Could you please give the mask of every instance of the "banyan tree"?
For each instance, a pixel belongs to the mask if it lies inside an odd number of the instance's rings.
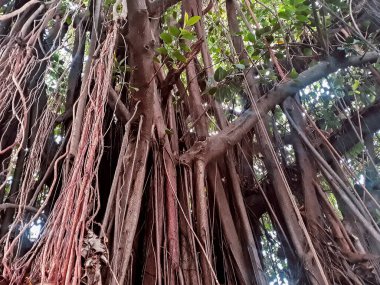
[[[375,0],[33,0],[0,0],[0,284],[111,284],[177,285],[250,284],[260,285],[281,284],[380,284],[380,2]]]

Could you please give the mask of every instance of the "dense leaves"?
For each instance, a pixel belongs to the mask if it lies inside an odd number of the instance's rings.
[[[239,284],[380,284],[379,256],[380,252],[380,180],[379,175],[380,131],[380,69],[379,56],[380,6],[377,0],[345,1],[272,0],[180,1],[165,0],[21,1],[0,0],[0,249],[2,284]]]

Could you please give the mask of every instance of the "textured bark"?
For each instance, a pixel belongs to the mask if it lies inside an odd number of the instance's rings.
[[[227,243],[232,253],[233,258],[237,265],[237,269],[239,270],[238,276],[240,284],[252,284],[250,276],[253,274],[250,269],[247,262],[246,258],[243,253],[243,248],[240,240],[237,234],[237,229],[234,223],[232,215],[225,192],[225,190],[222,184],[220,175],[216,164],[210,165],[208,175],[208,182],[212,190],[215,197],[217,207],[221,218],[221,222],[225,237],[226,237]]]
[[[314,235],[318,232],[318,225],[320,225],[322,216],[321,210],[318,202],[317,193],[313,183],[316,179],[316,170],[314,162],[311,160],[310,155],[295,131],[293,129],[293,144],[297,159],[297,164],[299,169],[300,177],[304,199],[305,207],[306,219],[309,231]],[[306,123],[303,118],[301,113],[294,98],[289,97],[285,100],[283,105],[292,117],[294,121],[299,127],[301,129],[305,131],[306,127]]]
[[[285,83],[279,84],[274,90],[263,96],[257,102],[257,108],[262,116],[269,112],[275,106],[287,98],[313,82],[317,81],[329,74],[350,66],[362,66],[368,63],[372,63],[376,61],[378,57],[378,53],[374,52],[361,56],[350,57],[338,62],[334,59],[320,63],[299,74],[297,80],[290,80]],[[203,142],[198,142],[190,149],[180,157],[180,161],[187,164],[196,159],[202,159],[206,161],[210,161],[224,153],[230,147],[237,144],[247,132],[251,130],[258,122],[258,113],[250,109],[247,110],[227,128],[223,130],[217,135],[210,138]]]
[[[132,251],[132,247],[136,232],[141,207],[147,158],[150,144],[150,130],[153,120],[153,98],[156,91],[156,87],[155,82],[151,80],[154,76],[153,71],[153,48],[154,42],[152,37],[146,5],[144,1],[128,1],[128,18],[133,27],[129,30],[128,39],[137,39],[130,46],[131,66],[140,66],[131,74],[131,85],[139,90],[133,93],[134,102],[140,101],[136,115],[140,120],[141,124],[137,141],[135,145],[135,155],[134,160],[133,167],[126,171],[130,173],[126,181],[131,181],[125,190],[126,192],[128,203],[125,204],[125,213],[120,216],[122,224],[120,234],[119,243],[127,245],[121,250],[114,251],[114,259],[115,273],[119,282],[123,283],[126,277],[126,273],[130,260]]]
[[[327,281],[322,278],[323,272],[320,272],[320,268],[314,265],[315,262],[319,263],[319,261],[313,261],[309,253],[304,249],[307,244],[302,228],[297,224],[302,223],[296,213],[299,209],[294,209],[294,204],[289,196],[287,188],[288,186],[278,160],[277,161],[274,153],[271,149],[271,139],[268,130],[266,116],[263,114],[259,119],[259,124],[253,128],[260,146],[260,150],[264,158],[264,164],[273,183],[275,193],[281,209],[282,214],[285,218],[285,222],[292,242],[299,259],[304,261],[309,269],[309,279],[312,284],[317,284],[321,281],[324,285]],[[240,59],[247,61],[247,56],[243,47],[242,38],[238,35],[239,29],[237,25],[236,6],[234,0],[227,0],[226,4],[227,11],[229,11],[228,17],[231,34],[236,35],[234,41],[234,48]],[[260,92],[252,68],[245,73],[245,82],[247,86],[247,90],[248,96],[252,102],[253,110],[261,110],[255,108],[256,103],[260,97]]]
[[[212,261],[210,233],[209,230],[210,229],[208,217],[208,211],[209,207],[207,199],[209,196],[207,189],[205,186],[205,181],[206,177],[205,172],[205,165],[203,161],[197,160],[194,165],[195,187],[195,194],[194,192],[196,207],[197,231],[203,250],[201,250],[200,262],[202,269],[202,276],[203,284],[214,284],[214,279],[211,272],[213,269],[209,267],[211,267]]]
[[[364,94],[364,84],[372,84],[380,77],[374,66],[366,66],[379,60],[378,51],[370,51],[377,39],[363,30],[368,42],[365,53],[347,57],[334,49],[348,46],[337,40],[330,43],[321,39],[343,21],[333,19],[330,27],[322,28],[326,11],[316,5],[310,6],[316,21],[310,22],[302,28],[295,25],[296,37],[289,28],[301,21],[299,16],[289,20],[259,13],[278,13],[278,9],[250,1],[227,0],[222,6],[215,1],[187,0],[93,0],[88,2],[1,0],[0,24],[0,235],[1,273],[6,284],[123,284],[168,285],[249,284],[266,285],[278,278],[292,284],[379,284],[378,252],[379,228],[373,220],[378,204],[359,188],[360,200],[350,183],[358,179],[339,165],[338,156],[324,138],[317,144],[309,143],[315,123],[306,116],[292,97],[306,87],[317,90],[312,83],[321,82],[328,76],[342,78],[348,86],[356,77],[363,81],[358,90]],[[377,100],[368,108],[350,107],[360,115],[360,121],[353,117],[331,135],[330,140],[338,151],[345,152],[362,139],[357,135],[361,130],[368,152],[357,160],[365,163],[366,186],[376,192],[376,169],[367,160],[377,154],[377,145],[371,135],[378,130]],[[231,82],[240,84],[242,88],[234,93],[232,102],[218,102],[212,91],[229,86]],[[289,134],[289,123],[294,153],[280,141]],[[219,82],[214,73],[215,68],[225,68],[228,75]],[[329,200],[331,194],[336,196],[344,220]],[[273,28],[274,43],[268,34],[260,35],[260,28]],[[260,73],[268,71],[279,76],[264,80]],[[301,74],[292,80],[287,78],[293,67]],[[30,236],[40,225],[41,231],[34,242]],[[312,116],[316,115],[307,101],[303,106]],[[253,61],[251,47],[263,57]],[[255,34],[256,41],[248,43],[247,33]],[[185,56],[181,60],[172,54],[174,50]],[[312,56],[305,55],[304,48],[312,48]],[[283,61],[275,57],[281,53],[287,56]],[[345,20],[358,16],[356,11]],[[318,62],[310,68],[312,59]],[[273,26],[278,20],[280,29]],[[284,43],[276,42],[284,36]],[[329,103],[338,104],[331,97]]]

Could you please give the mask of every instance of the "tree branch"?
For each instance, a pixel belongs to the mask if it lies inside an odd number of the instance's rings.
[[[119,96],[112,86],[110,86],[109,91],[108,101],[107,102],[110,108],[115,111],[116,117],[123,123],[121,124],[126,124],[130,118],[130,114],[127,108],[120,99]]]
[[[41,2],[37,0],[31,0],[20,8],[10,13],[4,15],[0,15],[0,21],[5,21],[14,17],[20,14],[28,9],[33,5]]]
[[[300,74],[297,79],[288,81],[275,87],[272,91],[260,98],[257,102],[257,106],[261,117],[283,101],[289,96],[295,94],[302,89],[311,84],[341,69],[353,66],[362,66],[368,63],[375,63],[379,57],[379,53],[371,52],[361,56],[354,56],[339,60],[330,57],[328,61],[321,62],[311,67]],[[198,141],[186,152],[180,156],[180,162],[189,165],[195,160],[202,160],[208,162],[226,152],[228,148],[238,143],[242,139],[244,135],[252,129],[258,121],[259,115],[250,108],[244,113],[228,127],[222,130],[218,135],[208,138],[204,141]]]
[[[213,8],[214,4],[214,0],[209,0],[209,2],[205,9],[202,11],[202,15],[205,15]]]
[[[362,132],[364,137],[374,133],[380,129],[380,100],[377,100],[374,104],[364,109],[360,113],[361,119],[359,123],[356,114],[350,119],[354,125],[358,133],[360,128],[359,128],[358,124],[360,123]],[[338,152],[342,154],[346,153],[348,151],[358,143],[359,143],[359,139],[347,118],[343,123],[341,128],[335,132],[330,135],[329,141]]]
[[[363,109],[359,111],[360,115],[360,120],[361,128],[359,128],[358,121],[358,117],[356,113],[352,115],[350,119],[343,120],[341,127],[335,130],[327,136],[327,138],[336,151],[343,155],[360,142],[360,141],[357,135],[361,130],[364,137],[371,135],[380,130],[380,99],[378,99],[370,106]],[[292,143],[293,136],[291,134],[287,134],[282,137],[282,141],[287,145]],[[323,141],[317,140],[314,144],[315,148],[321,146],[322,142]],[[351,121],[355,128],[354,130],[349,120]],[[324,154],[325,149],[323,149]]]
[[[21,207],[30,212],[37,213],[39,211],[38,209],[31,206],[26,206],[28,205],[21,206],[16,204],[10,203],[2,203],[4,204],[0,204],[0,211],[5,210],[9,208],[12,208],[17,209]],[[47,218],[47,216],[45,214],[41,213],[40,216],[46,220]]]
[[[146,3],[150,16],[155,16],[160,15],[164,12],[170,7],[174,5],[180,1],[181,0],[152,0],[154,1],[147,0]]]
[[[191,50],[185,54],[186,60],[186,62],[180,62],[178,67],[175,69],[171,68],[171,65],[169,68],[169,72],[164,80],[161,85],[161,94],[163,102],[166,102],[174,85],[177,81],[182,73],[193,59],[196,57],[200,50],[203,42],[203,39],[199,39],[198,41],[193,44],[190,48]]]

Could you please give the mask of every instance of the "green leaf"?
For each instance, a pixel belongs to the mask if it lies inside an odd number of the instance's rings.
[[[256,31],[256,35],[259,37],[263,35],[267,34],[271,32],[271,27],[269,26],[267,26],[261,29],[259,29]]]
[[[300,4],[301,5],[297,5],[296,8],[297,9],[296,13],[298,14],[304,12],[308,12],[309,8],[309,7],[308,5]]]
[[[182,51],[188,52],[191,51],[190,47],[188,46],[184,43],[179,43],[179,45]]]
[[[273,35],[269,34],[270,35],[266,35],[265,38],[266,39],[268,43],[272,43],[274,40],[274,39]]]
[[[290,73],[290,77],[293,79],[296,79],[298,77],[298,73],[297,72],[294,68],[295,67],[293,67]]]
[[[313,54],[313,52],[311,48],[305,48],[303,51],[304,55],[307,56],[312,56]]]
[[[54,53],[51,57],[51,61],[58,62],[59,60],[59,55],[56,53]]]
[[[192,26],[196,24],[201,18],[200,16],[194,16],[190,18],[189,18],[187,22],[188,27],[189,26]]]
[[[66,19],[66,23],[67,25],[71,25],[72,21],[72,17],[69,15]]]
[[[309,20],[307,16],[300,14],[298,15],[296,15],[296,19],[300,21],[301,22],[307,22]]]
[[[359,143],[355,145],[349,152],[351,155],[356,157],[357,156],[361,154],[362,154],[363,151],[365,147],[363,143]]]
[[[276,54],[277,59],[281,60],[285,58],[285,55],[283,53],[279,52],[277,53]]]
[[[208,92],[210,95],[214,95],[216,93],[217,89],[217,87],[213,87],[209,89]]]
[[[167,53],[167,49],[164,47],[158,47],[160,48],[156,48],[156,50],[159,54],[166,55]]]
[[[272,33],[277,31],[281,29],[281,25],[277,22],[275,22],[275,23],[272,27]]]
[[[240,64],[235,64],[235,65],[237,68],[242,70],[245,69],[245,65],[243,64],[238,63]]]
[[[261,59],[261,56],[259,55],[252,55],[251,58],[252,60],[257,61]]]
[[[228,72],[221,67],[219,67],[215,72],[214,77],[215,81],[219,82],[223,80],[228,74]]]
[[[179,36],[183,39],[192,40],[195,38],[195,35],[191,32],[185,29],[181,29],[181,36]]]
[[[179,52],[181,51],[176,50],[173,52],[173,56],[178,60],[182,62],[186,62],[186,57]]]
[[[262,50],[261,47],[255,46],[253,52],[252,51],[252,56],[259,56],[260,55]]]
[[[187,12],[185,12],[184,19],[184,26],[186,26],[188,22],[189,18],[189,16]]]
[[[163,43],[170,44],[172,41],[172,36],[168,33],[164,32],[160,34],[160,38],[165,42]]]
[[[359,80],[355,80],[354,84],[352,86],[353,91],[356,93],[357,93],[358,88],[360,84],[360,81]]]
[[[247,35],[247,40],[251,42],[255,42],[256,40],[256,38],[254,34],[250,33]]]
[[[181,33],[181,32],[178,28],[174,26],[170,26],[168,29],[170,34],[175,37],[178,37]]]
[[[173,134],[174,133],[172,129],[165,129],[165,133],[169,136]]]
[[[289,20],[292,16],[292,15],[290,11],[283,10],[278,12],[278,16],[283,19]]]

